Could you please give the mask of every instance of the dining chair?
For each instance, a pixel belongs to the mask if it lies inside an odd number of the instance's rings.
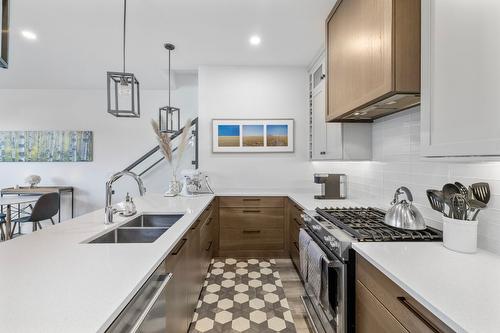
[[[0,213],[0,240],[6,240],[6,235],[4,229],[4,228],[6,221],[6,214]]]
[[[38,228],[43,229],[39,221],[50,220],[53,225],[55,224],[53,218],[57,214],[59,210],[59,194],[54,192],[55,193],[49,193],[42,195],[34,205],[30,215],[28,216],[12,220],[13,225],[11,235],[12,236],[18,224],[30,222],[33,223],[33,231],[37,231]]]

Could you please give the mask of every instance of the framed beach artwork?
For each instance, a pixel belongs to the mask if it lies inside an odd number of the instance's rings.
[[[256,120],[246,119],[242,120],[236,119],[215,119],[212,121],[213,153],[236,153],[277,152],[294,152],[294,119],[266,119]]]

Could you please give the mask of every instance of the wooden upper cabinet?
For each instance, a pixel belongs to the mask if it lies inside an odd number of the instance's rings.
[[[327,49],[327,121],[370,121],[379,117],[419,104],[420,82],[420,0],[339,0],[326,21]]]

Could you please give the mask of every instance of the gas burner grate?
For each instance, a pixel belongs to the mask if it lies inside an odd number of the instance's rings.
[[[442,240],[442,232],[436,229],[428,227],[427,229],[419,231],[407,230],[400,229],[389,226],[384,223],[385,212],[379,209],[371,208],[353,207],[355,208],[325,208],[323,209],[317,208],[316,212],[326,219],[340,228],[348,232],[360,241],[438,241]]]

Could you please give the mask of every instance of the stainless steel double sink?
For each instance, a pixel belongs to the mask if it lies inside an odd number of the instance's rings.
[[[121,226],[106,233],[92,240],[87,242],[92,244],[101,243],[151,243],[155,241],[181,218],[183,217],[183,214],[142,214]]]

